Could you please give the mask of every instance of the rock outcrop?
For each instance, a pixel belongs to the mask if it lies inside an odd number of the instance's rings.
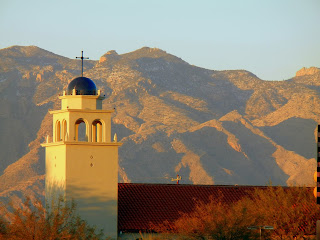
[[[316,73],[319,73],[320,71],[320,69],[316,67],[312,67],[308,68],[303,67],[303,68],[296,72],[296,76],[298,77],[299,76],[312,75]]]

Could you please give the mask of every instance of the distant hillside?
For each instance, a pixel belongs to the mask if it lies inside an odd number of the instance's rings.
[[[264,185],[270,181],[276,185],[313,185],[312,176],[316,166],[315,153],[315,130],[320,118],[320,72],[318,68],[304,69],[297,72],[297,76],[285,81],[263,81],[250,72],[242,70],[224,71],[209,70],[190,65],[181,59],[161,50],[146,47],[133,52],[119,55],[114,51],[110,51],[102,56],[99,61],[86,61],[84,75],[92,79],[107,96],[103,109],[117,109],[113,115],[113,131],[123,143],[119,153],[120,182],[146,182],[169,183],[171,178],[179,174],[183,177],[182,183],[207,184],[231,184]],[[78,60],[63,57],[34,46],[26,47],[14,46],[0,50],[0,129],[1,133],[0,176],[0,197],[12,196],[18,202],[23,192],[39,196],[43,195],[44,163],[44,151],[39,144],[44,141],[46,134],[52,135],[52,117],[47,113],[49,109],[59,109],[58,96],[66,87],[68,82],[79,75],[81,66]]]

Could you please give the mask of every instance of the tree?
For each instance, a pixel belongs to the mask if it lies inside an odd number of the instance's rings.
[[[197,202],[194,212],[189,213],[185,213],[172,224],[165,223],[158,227],[158,231],[174,233],[180,235],[181,238],[188,239],[208,239],[227,240],[250,239],[257,239],[257,233],[251,231],[246,227],[255,224],[255,219],[253,219],[248,214],[246,201],[239,204],[228,204],[222,201],[222,197],[215,199],[211,197],[209,203]]]
[[[249,201],[250,203],[249,214],[253,217],[257,219],[257,225],[271,225],[275,228],[272,232],[273,237],[280,239],[286,239],[303,238],[308,235],[315,235],[315,229],[316,221],[320,213],[320,209],[316,202],[311,190],[305,187],[268,187],[265,189],[256,189],[256,190]]]
[[[5,237],[7,230],[7,224],[1,216],[0,217],[0,240],[5,239],[4,237]]]
[[[42,203],[38,200],[32,205],[30,198],[27,197],[22,208],[14,208],[12,220],[10,224],[7,224],[3,234],[4,239],[17,240],[42,240],[44,239],[49,240],[53,239],[82,240],[96,240],[101,239],[103,235],[102,232],[96,233],[95,228],[90,226],[76,214],[76,207],[74,202],[68,204],[61,198],[58,200],[56,205],[50,209],[44,207]]]
[[[247,197],[233,203],[225,203],[222,196],[215,199],[211,197],[209,203],[198,202],[193,212],[181,214],[181,217],[172,223],[166,222],[155,228],[156,231],[177,234],[181,237],[187,239],[209,239],[222,240],[245,239],[257,239],[259,234],[258,230],[249,230],[248,226],[273,226],[275,230],[262,230],[263,239],[306,239],[311,235],[315,235],[315,229],[316,221],[320,213],[320,208],[316,203],[311,190],[305,187],[272,187],[258,188],[254,191],[248,192]]]

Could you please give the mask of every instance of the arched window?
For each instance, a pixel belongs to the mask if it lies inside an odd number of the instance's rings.
[[[56,123],[55,140],[57,142],[61,141],[61,127],[59,119]]]
[[[88,141],[88,135],[87,131],[86,122],[82,119],[78,119],[75,124],[75,141]]]
[[[94,120],[92,124],[92,142],[102,142],[103,140],[103,125],[101,121],[99,120]]]
[[[65,119],[62,121],[62,125],[61,128],[62,126],[61,133],[61,139],[64,141],[68,141],[67,130],[67,123]]]

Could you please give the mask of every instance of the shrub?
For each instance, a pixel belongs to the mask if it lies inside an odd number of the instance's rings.
[[[271,225],[275,228],[272,232],[273,238],[284,239],[288,239],[303,238],[307,235],[315,235],[315,231],[316,221],[320,213],[320,208],[318,206],[311,190],[305,187],[269,187],[265,190],[257,189],[250,200],[250,206],[251,215],[256,218],[259,225]]]
[[[262,230],[263,239],[305,239],[311,235],[315,235],[315,228],[317,217],[320,213],[320,208],[317,204],[310,189],[303,187],[267,187],[263,189],[257,189],[253,192],[248,192],[248,196],[234,203],[225,203],[222,196],[215,199],[211,197],[209,203],[198,202],[193,212],[181,214],[183,215],[173,223],[165,222],[161,225],[154,228],[158,232],[177,234],[183,239],[209,239],[222,240],[245,239],[259,239],[259,230],[249,230],[248,226],[273,226],[275,230]]]
[[[198,202],[193,212],[189,213],[185,213],[177,220],[172,224],[167,222],[158,227],[156,230],[164,232],[176,233],[183,239],[219,239],[223,240],[256,239],[257,235],[256,232],[250,231],[247,227],[256,223],[248,213],[248,207],[246,202],[241,202],[241,204],[227,204],[222,201],[222,197],[215,199],[211,197],[209,203]]]
[[[76,207],[74,202],[68,204],[61,198],[58,200],[56,205],[49,210],[43,206],[42,202],[37,200],[34,204],[32,204],[30,198],[26,198],[22,208],[14,208],[11,203],[11,208],[13,208],[13,214],[12,221],[8,224],[4,224],[2,235],[3,239],[14,240],[42,240],[44,239],[49,240],[53,239],[82,240],[96,240],[101,239],[103,235],[101,231],[97,234],[95,228],[90,226],[76,214]]]

